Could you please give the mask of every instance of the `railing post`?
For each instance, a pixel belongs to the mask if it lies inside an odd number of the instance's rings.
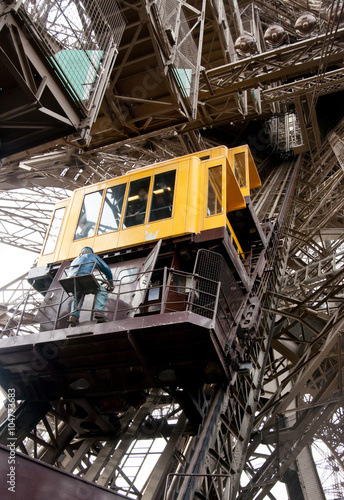
[[[117,296],[115,307],[113,319],[113,321],[115,321],[117,317],[118,310],[120,297],[121,287],[121,281],[119,284]]]
[[[221,283],[219,280],[217,287],[217,289],[216,294],[214,307],[213,320],[214,324],[216,321],[217,311],[218,307],[219,299],[221,288]]]
[[[190,289],[187,300],[186,309],[186,310],[191,312],[192,310],[192,306],[196,305],[194,303],[195,296],[196,278],[201,279],[198,275],[194,274],[191,275],[191,284]]]
[[[31,290],[29,290],[26,296],[23,307],[20,317],[18,321],[16,332],[16,335],[14,336],[18,336],[20,326],[21,326],[22,319],[28,302],[29,296],[31,292]]]
[[[166,307],[167,295],[169,287],[167,285],[167,267],[165,266],[164,268],[163,281],[162,296],[161,301],[161,305],[160,314],[163,314],[165,311]]]

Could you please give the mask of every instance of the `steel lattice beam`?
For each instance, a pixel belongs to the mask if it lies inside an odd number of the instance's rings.
[[[342,90],[343,28],[329,24],[318,2],[292,2],[295,13],[282,1],[245,3],[213,1],[201,2],[175,2],[176,9],[187,3],[188,26],[202,60],[196,63],[198,99],[191,101],[184,95],[170,67],[176,60],[176,48],[173,56],[172,32],[166,33],[152,1],[122,2],[118,5],[128,21],[103,101],[96,103],[100,113],[91,131],[90,145],[86,149],[73,134],[28,151],[21,151],[3,160],[0,177],[2,192],[0,219],[2,239],[12,245],[39,251],[54,201],[75,187],[115,176],[130,169],[207,147],[215,140],[202,132],[226,125],[230,143],[238,141],[250,120],[265,118],[294,106],[299,116],[305,148],[310,151],[300,159],[297,182],[292,182],[293,162],[287,161],[277,167],[270,157],[262,161],[260,172],[265,184],[253,199],[260,219],[284,217],[269,270],[262,277],[260,294],[264,299],[264,317],[261,334],[253,348],[253,372],[239,376],[224,392],[207,395],[203,422],[211,422],[211,431],[204,425],[198,437],[185,433],[185,422],[166,395],[151,393],[142,409],[122,416],[120,433],[117,440],[76,439],[67,414],[63,419],[57,408],[36,409],[36,421],[21,429],[20,450],[29,454],[116,491],[121,488],[136,498],[158,499],[164,491],[168,474],[173,488],[178,483],[181,498],[187,498],[188,492],[206,498],[263,498],[296,461],[299,453],[317,436],[327,442],[339,462],[343,460],[342,431],[342,324],[343,186],[342,147],[344,128],[340,123],[326,142],[321,139],[316,129],[315,104],[322,94]],[[132,478],[124,465],[135,439],[139,447],[150,430],[147,417],[157,422],[165,411],[172,428],[157,425],[148,438],[162,438],[169,441],[146,485],[138,485],[137,478],[144,466],[141,462]],[[234,41],[252,22],[256,34],[278,19],[290,35],[290,44],[268,50],[260,34],[258,53],[241,59],[234,50]],[[308,7],[322,20],[317,35],[298,41],[293,31],[294,17]],[[3,289],[2,305],[20,314],[20,302],[26,299],[26,289],[17,282]],[[269,453],[258,467],[254,461],[262,452],[257,446],[261,436]],[[258,138],[258,152],[264,151],[267,142]],[[242,474],[246,469],[251,479],[245,485]],[[1,318],[3,325],[9,317],[6,311]],[[293,437],[288,446],[285,434]],[[28,86],[31,76],[25,72]]]

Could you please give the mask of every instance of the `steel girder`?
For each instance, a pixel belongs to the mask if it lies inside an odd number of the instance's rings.
[[[57,81],[53,71],[34,38],[28,31],[27,27],[16,11],[2,6],[0,27],[1,41],[0,59],[3,68],[2,87],[1,122],[1,158],[5,157],[16,152],[71,133],[77,129],[80,121],[76,106],[70,100]]]
[[[293,31],[293,24],[303,8],[300,4],[292,14],[278,1],[272,1],[267,8],[258,2],[254,8],[232,2],[228,4],[221,1],[183,2],[176,0],[170,13],[165,2],[121,2],[120,7],[128,22],[118,49],[118,54],[103,100],[94,104],[100,112],[91,132],[92,139],[88,151],[107,145],[114,156],[126,144],[149,141],[153,138],[175,133],[190,151],[202,148],[202,138],[194,131],[226,125],[231,136],[235,139],[251,119],[261,119],[296,107],[302,129],[304,148],[311,150],[320,148],[321,144],[314,108],[320,94],[342,89],[336,82],[341,71],[343,50],[343,28],[325,21],[320,6],[313,6],[320,20],[316,36],[298,39]],[[32,154],[61,149],[80,149],[77,136],[70,135],[66,140],[61,139],[35,150],[22,152],[4,161],[4,166],[11,164],[17,172],[18,162],[32,159]],[[272,22],[271,13],[278,12],[278,20],[288,33],[290,44],[268,49],[263,38],[263,27]],[[247,29],[251,25],[257,39],[257,53],[241,59],[234,49],[233,40]],[[167,15],[170,27],[164,32],[163,23]],[[192,91],[183,86],[190,79]],[[48,175],[53,178],[55,174],[52,170]],[[180,43],[173,38],[180,36]],[[187,49],[184,41],[189,40]],[[316,75],[309,78],[309,72]]]
[[[280,276],[272,289],[263,289],[267,321],[263,333],[272,332],[271,349],[267,349],[263,335],[257,344],[254,369],[237,388],[236,383],[220,396],[224,403],[221,411],[211,410],[217,405],[211,397],[204,413],[204,419],[214,417],[218,432],[208,436],[205,427],[197,438],[185,438],[182,422],[174,423],[176,431],[173,441],[154,472],[145,496],[153,493],[158,498],[164,483],[158,471],[167,474],[170,460],[194,474],[201,462],[204,474],[197,486],[194,478],[184,479],[205,496],[233,491],[245,498],[265,495],[294,461],[299,451],[317,435],[323,436],[341,458],[341,432],[328,434],[334,420],[330,417],[341,411],[342,401],[338,392],[341,387],[341,312],[338,308],[342,301],[341,243],[342,211],[342,178],[340,160],[326,142],[320,145],[314,136],[307,140],[312,153],[303,157],[293,202],[294,210],[280,232],[279,246],[285,251],[278,255],[274,272]],[[125,55],[118,63],[114,79],[94,130],[94,145],[119,140],[116,146],[105,146],[97,151],[83,151],[75,147],[75,143],[61,155],[72,152],[83,161],[84,168],[73,161],[67,164],[67,172],[63,177],[64,165],[63,157],[54,167],[48,157],[32,158],[29,152],[18,156],[34,170],[23,174],[23,182],[40,182],[34,178],[48,166],[52,169],[45,177],[44,185],[51,183],[69,188],[107,176],[134,163],[157,161],[161,154],[167,157],[198,148],[204,139],[191,131],[213,123],[220,124],[231,118],[237,121],[257,115],[257,108],[238,104],[245,101],[240,94],[255,88],[255,84],[266,85],[268,98],[283,105],[287,93],[268,94],[268,90],[278,83],[280,78],[290,78],[295,98],[324,89],[332,76],[331,71],[304,83],[301,75],[320,64],[321,58],[321,43],[311,39],[268,52],[270,69],[264,68],[264,58],[259,55],[237,62],[234,55],[228,55],[222,31],[223,64],[200,74],[200,84],[207,88],[204,103],[212,110],[196,121],[180,119],[176,97],[174,114],[167,111],[166,99],[156,99],[152,121],[142,107],[149,104],[146,97],[118,93],[117,84],[129,83],[129,89],[134,89],[134,79],[130,75],[131,56],[135,53],[135,38],[124,47]],[[111,442],[91,444],[90,440],[76,440],[69,426],[54,412],[48,417],[44,410],[34,430],[28,430],[20,449],[34,455],[40,453],[52,464],[62,452],[66,454],[63,465],[67,470],[76,470],[87,478],[115,487],[115,477],[121,476],[133,495],[140,496],[139,489],[122,468],[121,461],[124,455],[113,455],[115,444]],[[289,178],[285,165],[278,169],[270,167],[265,186],[255,200],[261,218],[278,216],[282,209]],[[123,450],[130,450],[133,434],[127,433],[129,419],[143,425],[145,417],[141,414],[137,418],[132,414],[122,421]],[[260,452],[256,445],[261,435],[273,454],[260,468],[254,465],[254,459]],[[337,66],[342,55],[342,33],[333,33],[334,49],[329,62]],[[160,83],[162,73],[157,73],[155,63],[140,76],[151,76],[140,82]],[[18,171],[15,157],[4,161],[5,170],[11,168],[11,183]],[[138,16],[130,27],[135,30],[137,43],[147,43],[141,36]],[[131,9],[144,15],[139,3],[121,2],[131,16]],[[242,469],[247,469],[251,478],[249,485],[239,484]],[[212,6],[217,20],[223,4],[213,2]],[[193,444],[200,454],[192,459],[188,451]],[[259,388],[252,376],[262,377],[263,393]],[[61,153],[62,145],[52,144],[49,151]],[[284,434],[290,432],[293,442],[291,446],[286,445]],[[237,105],[229,106],[233,88],[240,96],[232,97]],[[229,16],[227,7],[226,20],[231,29],[234,18]],[[212,18],[207,16],[205,24],[206,36]],[[104,153],[109,158],[106,169],[101,161]],[[340,139],[344,136],[340,125],[335,132]],[[130,102],[126,112],[119,102]],[[159,409],[162,405],[154,399],[153,409]],[[285,10],[285,3],[274,2],[277,6]],[[227,50],[231,50],[230,38],[226,38]],[[259,356],[263,356],[266,367],[264,371]],[[303,133],[307,133],[309,122],[305,123]],[[217,93],[226,99],[216,101]],[[100,479],[100,472],[105,465],[104,476]],[[225,117],[221,112],[221,106],[226,108]],[[215,480],[207,479],[211,472]],[[302,99],[301,108],[307,100]]]
[[[342,231],[337,232],[336,211],[330,210],[340,197],[342,181],[337,159],[325,147],[323,157],[317,159],[316,170],[310,171],[306,158],[301,168],[296,191],[293,199],[294,209],[293,221],[284,228],[282,242],[289,242],[288,262],[284,274],[284,282],[279,293],[275,291],[270,297],[278,300],[278,306],[274,309],[267,298],[266,307],[277,318],[271,345],[271,358],[266,367],[264,388],[268,396],[265,408],[257,414],[255,423],[252,428],[252,440],[248,450],[246,467],[250,478],[248,485],[242,489],[239,498],[264,498],[278,478],[288,481],[285,473],[305,445],[324,432],[324,442],[328,436],[329,426],[338,429],[332,442],[334,456],[340,461],[342,456],[340,421],[336,416],[342,407],[342,339],[343,333],[342,294],[343,273],[341,262],[342,240]],[[269,449],[267,453],[256,447],[263,442]],[[335,190],[330,186],[339,180]],[[260,455],[260,466],[255,465]],[[276,183],[281,181],[275,175]],[[254,427],[258,433],[254,437]],[[297,231],[290,229],[297,226]]]

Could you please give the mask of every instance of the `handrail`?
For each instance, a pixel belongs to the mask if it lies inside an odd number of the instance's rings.
[[[220,281],[215,281],[193,273],[189,273],[171,268],[165,267],[152,271],[161,278],[156,287],[150,283],[141,285],[140,280],[142,276],[147,275],[147,270],[123,276],[115,288],[109,295],[115,298],[115,304],[112,310],[106,312],[113,313],[113,320],[121,319],[121,313],[125,317],[137,315],[142,316],[154,313],[160,314],[187,311],[208,318],[217,323],[225,335],[234,323],[234,318],[230,310],[228,299],[225,295]],[[56,293],[57,301],[39,304],[35,309],[28,299],[17,308],[13,316],[7,323],[1,335],[13,336],[13,327],[9,329],[13,317],[20,318],[15,320],[15,336],[23,334],[22,328],[24,325],[23,321],[28,307],[30,307],[30,313],[35,315],[39,312],[46,317],[46,321],[36,320],[40,324],[52,324],[52,329],[56,329],[60,321],[66,317],[65,311],[61,316],[62,307],[65,302],[71,298],[71,294],[64,291],[60,294],[62,287],[57,287],[49,289],[49,293]],[[147,294],[153,289],[158,289],[155,293],[157,299],[148,300]],[[134,294],[142,294],[138,298],[141,303],[133,305],[131,301]],[[130,275],[130,283],[125,282]],[[82,310],[87,311],[83,306]]]

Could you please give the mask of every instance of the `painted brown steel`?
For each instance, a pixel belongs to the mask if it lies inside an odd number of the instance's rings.
[[[26,456],[19,452],[12,453],[11,448],[0,445],[0,464],[1,498],[4,500],[9,500],[26,498],[32,500],[46,498],[52,498],[55,500],[64,500],[68,498],[72,498],[76,500],[81,500],[86,498],[89,500],[123,500],[125,497],[95,484],[76,477],[50,465]]]

